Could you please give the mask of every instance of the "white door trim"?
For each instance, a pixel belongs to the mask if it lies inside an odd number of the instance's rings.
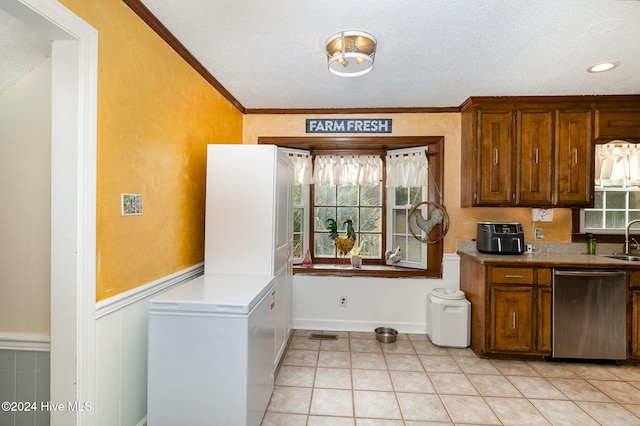
[[[80,408],[85,403],[96,404],[95,355],[96,236],[96,162],[98,34],[96,30],[57,1],[45,0],[0,0],[0,8],[48,36],[52,41],[52,94],[51,265],[51,402],[65,404],[78,402]],[[93,411],[74,411],[66,410],[51,414],[51,425],[94,425],[96,421]]]

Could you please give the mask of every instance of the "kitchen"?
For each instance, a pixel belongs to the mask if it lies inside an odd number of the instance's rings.
[[[95,290],[100,310],[98,341],[101,355],[111,353],[113,349],[107,342],[116,342],[118,356],[101,356],[99,365],[107,371],[98,374],[102,395],[109,395],[127,419],[139,421],[142,403],[134,404],[143,390],[139,385],[144,377],[120,387],[113,384],[114,371],[141,371],[135,366],[144,350],[134,342],[143,341],[144,320],[137,311],[115,313],[112,320],[108,314],[113,308],[116,297],[161,280],[201,262],[204,253],[184,242],[203,242],[202,221],[204,182],[204,144],[209,140],[254,143],[258,136],[304,136],[303,124],[305,118],[321,117],[327,114],[241,114],[211,88],[207,89],[187,67],[123,5],[64,1],[66,5],[100,31],[101,94],[99,98],[100,123],[99,132],[98,249],[101,268],[96,276]],[[459,209],[461,119],[458,111],[395,113],[383,115],[394,119],[394,133],[401,135],[444,135],[445,141],[446,202],[454,224],[445,241],[444,281],[454,283],[457,279],[457,268],[447,266],[456,262],[457,241],[467,241],[474,237],[476,222],[486,220],[521,222],[528,231],[531,223],[530,208],[513,208],[506,212],[501,208]],[[122,218],[109,201],[131,186],[140,187],[129,190],[153,194],[154,204],[145,206],[145,215],[137,218]],[[553,222],[542,225],[549,241],[571,242],[571,212],[566,209],[555,209]],[[412,300],[427,293],[429,288],[416,289],[408,280],[397,280],[399,297]],[[343,279],[335,283],[355,295],[349,302],[370,296],[361,288],[365,281]],[[304,297],[307,301],[323,293],[316,279],[300,279],[309,290]],[[341,294],[337,288],[323,311],[328,319],[345,313],[334,308],[334,299]],[[406,323],[425,322],[419,310],[398,320]],[[380,301],[385,299],[384,282],[375,281],[372,285]],[[364,311],[352,313],[354,322],[373,318],[374,312]],[[156,143],[167,139],[167,135],[183,144],[180,148]],[[186,108],[197,112],[187,117],[191,121],[178,123],[177,119]],[[441,287],[444,283],[438,280],[427,280],[427,287]],[[166,231],[162,245],[157,245],[159,230]],[[111,419],[116,411],[108,409],[101,418]],[[152,73],[151,69],[171,70],[162,76]],[[356,117],[379,117],[379,113],[367,112]],[[196,148],[189,138],[196,138],[202,145]],[[183,183],[183,172],[190,177],[190,184]],[[121,31],[113,30],[113,22],[119,22]],[[182,81],[195,81],[195,86],[182,85]],[[173,105],[173,107],[154,109],[154,105]],[[194,100],[186,100],[183,93],[191,93]],[[134,326],[121,328],[116,325],[121,322]],[[214,121],[210,120],[210,111],[216,111]],[[303,311],[294,315],[308,319]],[[135,34],[136,43],[130,43],[131,34]],[[29,306],[29,298],[21,305]],[[140,143],[131,144],[132,138]],[[181,158],[173,162],[166,159]]]

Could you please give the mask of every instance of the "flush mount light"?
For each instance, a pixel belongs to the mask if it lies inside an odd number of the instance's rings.
[[[333,35],[326,40],[326,51],[329,71],[339,76],[348,77],[354,77],[363,75],[369,72],[373,67],[374,58],[376,49],[376,39],[370,34],[363,31],[344,31]]]
[[[615,68],[619,65],[619,62],[603,62],[592,66],[586,69],[588,70],[585,71],[592,73],[598,73],[608,71]]]

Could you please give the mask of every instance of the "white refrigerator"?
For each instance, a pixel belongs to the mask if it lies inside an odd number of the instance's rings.
[[[260,425],[273,390],[274,382],[273,358],[275,325],[275,280],[273,276],[247,275],[206,274],[166,292],[150,301],[149,311],[148,406],[148,422],[149,426],[199,425]]]

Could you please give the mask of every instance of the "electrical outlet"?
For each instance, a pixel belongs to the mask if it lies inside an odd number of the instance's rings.
[[[532,211],[532,221],[534,222],[538,221],[543,222],[552,222],[553,220],[553,209],[549,208],[533,208]]]
[[[535,228],[534,232],[535,234],[535,240],[539,240],[544,239],[544,237],[543,232],[541,228]]]
[[[347,300],[348,300],[347,296],[340,296],[339,299],[339,306],[342,307],[347,307]]]

